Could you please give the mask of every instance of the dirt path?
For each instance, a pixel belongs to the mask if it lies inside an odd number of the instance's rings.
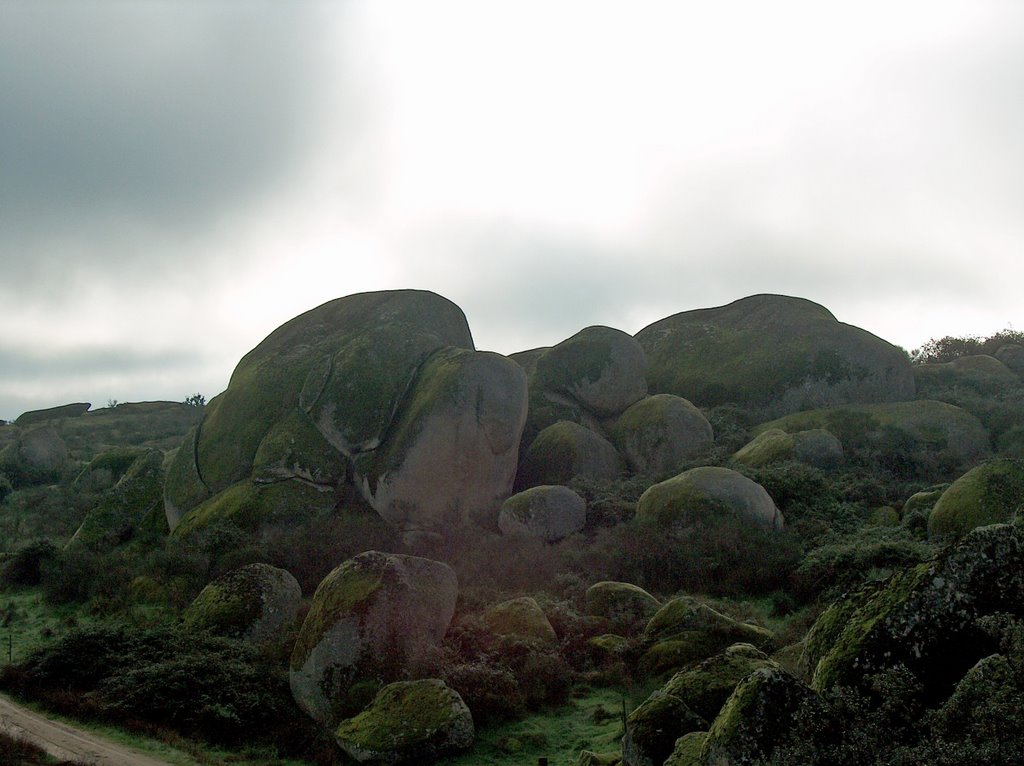
[[[167,762],[62,723],[50,720],[19,705],[4,695],[0,695],[0,731],[31,741],[56,758],[106,766],[169,766]]]

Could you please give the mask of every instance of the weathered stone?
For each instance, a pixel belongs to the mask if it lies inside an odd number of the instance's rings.
[[[68,548],[84,547],[96,550],[109,549],[130,541],[145,529],[147,516],[154,514],[162,521],[163,453],[154,449],[141,452],[122,475],[115,486],[105,491],[96,505],[90,509],[85,518],[68,543]],[[161,537],[165,532],[166,527],[160,527],[156,530]]]
[[[6,475],[15,487],[43,484],[56,482],[67,464],[69,455],[67,446],[56,430],[49,426],[39,426],[29,430],[21,431],[13,442],[7,445],[0,453],[0,472]]]
[[[712,426],[698,408],[685,399],[667,393],[644,398],[629,407],[618,419],[612,429],[612,437],[633,470],[641,474],[657,475],[678,469],[686,461],[698,455],[710,447],[714,439]]]
[[[990,395],[1021,387],[1021,377],[998,359],[988,355],[969,355],[944,363],[921,364],[913,366],[917,389],[917,395],[922,398],[931,398],[951,388],[971,389],[981,394]]]
[[[752,644],[740,643],[729,647],[723,652],[678,672],[662,687],[662,691],[675,696],[682,700],[693,712],[709,721],[715,719],[726,701],[740,681],[755,670],[779,666]]]
[[[732,402],[772,417],[804,409],[855,402],[905,401],[914,397],[914,376],[906,353],[860,328],[841,323],[825,308],[806,300],[778,295],[754,295],[724,306],[680,313],[647,326],[636,335],[648,358],[648,379],[650,391],[684,396],[703,408]]]
[[[560,421],[542,430],[526,452],[520,465],[516,485],[522,488],[544,485],[568,484],[574,477],[609,480],[619,476],[622,469],[621,459],[615,449],[606,439],[589,429],[569,421]]]
[[[677,740],[671,754],[665,761],[663,766],[701,766],[700,754],[707,739],[707,732],[690,732]]]
[[[647,489],[637,503],[637,518],[668,530],[702,524],[717,520],[734,519],[751,526],[771,530],[781,530],[785,524],[782,515],[763,487],[745,476],[729,469],[718,467],[702,467],[689,470]]]
[[[73,403],[50,408],[25,412],[14,421],[15,425],[22,427],[60,419],[79,417],[87,412],[91,407],[91,403]]]
[[[785,739],[793,722],[794,714],[815,695],[809,688],[780,668],[759,668],[742,680],[727,700],[712,724],[701,750],[701,763],[717,766],[746,766],[761,763],[769,763],[776,746]]]
[[[498,519],[498,527],[504,535],[534,537],[551,542],[557,541],[583,529],[586,522],[586,504],[582,497],[567,487],[562,486],[544,485],[526,490],[511,497],[502,505]]]
[[[606,618],[616,627],[628,632],[647,624],[662,606],[661,602],[645,590],[633,584],[620,582],[604,581],[590,586],[584,594],[584,610],[586,614]]]
[[[299,706],[313,718],[328,725],[335,724],[352,705],[353,684],[359,680],[388,681],[404,667],[409,658],[438,645],[446,632],[454,612],[457,595],[457,581],[454,571],[445,564],[417,557],[368,551],[348,560],[329,574],[317,589],[295,644],[290,663],[290,681],[293,694]]]
[[[402,531],[407,540],[433,536],[454,525],[472,521],[492,529],[496,527],[499,510],[512,488],[517,466],[519,442],[526,414],[527,388],[525,373],[515,363],[497,354],[447,348],[432,355],[424,365],[386,441],[369,460],[356,462],[357,480],[365,498],[389,524]]]
[[[975,467],[952,483],[938,499],[928,517],[928,531],[931,536],[952,538],[961,537],[972,529],[989,524],[1009,522],[1024,506],[1024,462],[1002,459],[991,461]]]
[[[740,623],[714,610],[692,597],[684,596],[670,600],[658,611],[645,628],[643,635],[647,648],[640,660],[640,669],[647,675],[652,676],[677,671],[693,663],[702,661],[719,653],[736,643],[749,643],[761,650],[771,650],[775,643],[774,635],[767,629],[747,623]]]
[[[676,740],[687,733],[707,730],[708,723],[688,707],[680,698],[663,690],[656,690],[642,704],[630,713],[626,720],[625,734],[623,738],[622,761],[625,766],[661,766],[674,750]]]
[[[206,586],[183,614],[184,625],[190,629],[207,631],[257,644],[263,644],[274,640],[294,622],[301,600],[301,589],[295,578],[285,570],[256,562],[231,571]]]
[[[995,353],[995,358],[1020,377],[1024,377],[1024,346],[1017,344],[1007,344],[1000,347]]]
[[[489,630],[497,635],[508,636],[519,636],[538,639],[548,642],[554,642],[558,639],[550,622],[536,600],[530,597],[520,597],[494,605],[484,613],[483,619]]]
[[[471,713],[459,694],[437,679],[390,683],[378,693],[369,706],[356,716],[341,723],[335,731],[335,738],[340,748],[357,763],[389,765],[406,763],[422,764],[469,749],[473,744],[475,732]]]
[[[938,559],[898,572],[886,581],[869,583],[833,603],[818,619],[807,637],[805,652],[809,667],[813,669],[812,686],[820,691],[838,684],[859,684],[867,676],[901,664],[917,676],[931,701],[947,697],[951,687],[976,661],[995,650],[994,641],[978,623],[983,616],[1001,613],[1024,615],[1024,530],[1011,525],[992,525],[974,529]]]

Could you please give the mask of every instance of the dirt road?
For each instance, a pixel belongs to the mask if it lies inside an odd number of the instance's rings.
[[[169,766],[167,762],[62,723],[49,720],[38,714],[19,705],[4,695],[0,695],[0,729],[8,734],[26,739],[41,747],[56,758],[106,766]]]

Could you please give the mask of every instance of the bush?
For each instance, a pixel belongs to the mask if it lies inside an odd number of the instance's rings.
[[[13,486],[9,478],[4,474],[0,474],[0,504],[4,503],[8,497],[14,490]]]
[[[60,552],[56,545],[48,540],[39,540],[20,547],[4,564],[0,574],[0,578],[6,585],[29,586],[39,585],[43,575],[44,568],[57,558]]]

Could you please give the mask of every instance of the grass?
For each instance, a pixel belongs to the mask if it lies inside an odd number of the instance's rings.
[[[564,706],[533,714],[523,719],[478,730],[475,744],[471,751],[457,757],[439,760],[437,766],[519,766],[537,763],[538,758],[546,757],[550,766],[569,766],[575,762],[581,750],[600,752],[620,751],[623,731],[621,718],[623,691],[608,688],[594,689],[579,686],[573,700]],[[626,694],[626,711],[632,710],[641,700],[634,691]]]
[[[86,606],[81,604],[51,605],[44,601],[42,590],[38,588],[16,588],[0,592],[0,663],[21,662],[35,649],[76,627],[94,623],[99,620],[89,614]]]

